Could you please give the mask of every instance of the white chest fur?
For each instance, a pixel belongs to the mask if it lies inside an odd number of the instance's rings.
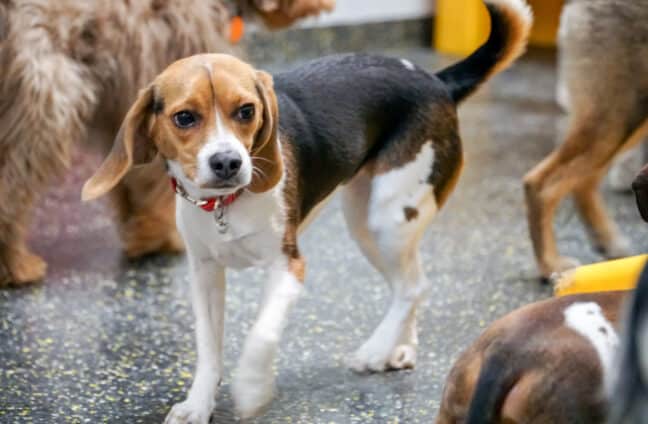
[[[281,199],[281,187],[277,187],[269,192],[258,194],[245,193],[231,205],[226,208],[223,218],[227,224],[227,231],[221,232],[215,218],[214,212],[207,212],[178,197],[176,204],[177,225],[189,250],[206,249],[211,257],[224,267],[241,268],[264,265],[271,262],[281,254],[281,246],[284,230],[284,210]]]

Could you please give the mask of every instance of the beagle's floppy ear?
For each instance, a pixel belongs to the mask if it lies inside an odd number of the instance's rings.
[[[257,71],[257,77],[256,88],[263,105],[262,124],[256,135],[255,142],[251,149],[252,163],[254,169],[252,181],[248,189],[255,193],[261,193],[269,190],[280,182],[283,172],[283,162],[278,137],[279,114],[277,100],[274,92],[272,76],[262,71]]]
[[[115,139],[111,152],[97,171],[84,185],[82,191],[82,201],[92,200],[105,194],[116,186],[133,165],[143,164],[151,161],[157,152],[155,145],[151,138],[150,134],[154,105],[154,89],[152,85],[141,91],[137,99],[128,112]]]

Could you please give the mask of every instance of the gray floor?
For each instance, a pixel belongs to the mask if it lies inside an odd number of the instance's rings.
[[[470,343],[489,322],[519,305],[550,296],[550,289],[538,284],[527,233],[520,177],[550,150],[564,121],[553,101],[555,78],[552,52],[533,52],[516,67],[497,78],[460,108],[461,125],[466,152],[466,169],[452,198],[430,227],[422,246],[425,268],[435,287],[421,311],[419,362],[415,371],[358,377],[344,367],[345,360],[378,323],[389,295],[379,275],[367,264],[346,233],[337,200],[333,200],[302,239],[302,249],[308,261],[307,290],[291,316],[277,365],[277,396],[259,423],[398,423],[430,423],[435,416],[445,376],[458,352]],[[31,237],[36,248],[50,263],[50,275],[42,286],[0,291],[0,423],[33,422],[44,423],[65,422],[160,423],[171,404],[182,399],[191,379],[195,357],[185,258],[154,257],[133,264],[123,261],[105,202],[80,206],[77,198],[81,182],[97,163],[80,156],[71,175],[42,201]],[[230,391],[231,373],[259,302],[263,275],[259,270],[229,274],[226,334],[226,373],[214,422],[234,421]],[[586,261],[597,260],[570,205],[566,202],[556,222],[562,251]],[[605,192],[615,218],[633,240],[636,252],[648,250],[645,234],[631,196]],[[424,49],[393,52],[430,69],[438,69],[444,61]]]

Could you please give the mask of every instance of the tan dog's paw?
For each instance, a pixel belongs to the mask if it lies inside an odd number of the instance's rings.
[[[0,286],[11,284],[24,284],[38,282],[45,277],[47,266],[46,262],[39,256],[28,251],[22,251],[11,254],[8,260],[8,266],[4,266],[0,263]]]
[[[577,259],[569,257],[563,256],[559,256],[554,259],[543,261],[540,266],[543,280],[549,282],[554,276],[559,274],[565,271],[579,267],[581,264]]]
[[[597,250],[607,259],[617,259],[625,257],[630,256],[632,252],[631,245],[630,241],[623,236],[618,236],[605,245],[601,244],[597,246]]]

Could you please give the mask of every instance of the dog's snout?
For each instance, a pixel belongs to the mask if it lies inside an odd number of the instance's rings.
[[[216,176],[223,180],[228,179],[236,175],[240,170],[242,163],[242,159],[239,153],[229,150],[231,151],[220,152],[212,155],[209,159],[209,165]]]

